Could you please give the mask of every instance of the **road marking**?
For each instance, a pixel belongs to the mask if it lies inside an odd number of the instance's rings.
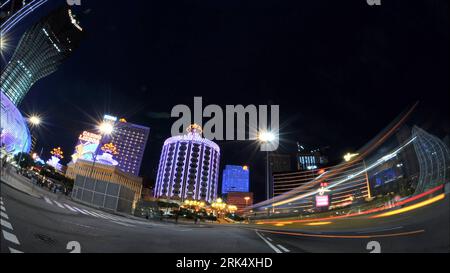
[[[85,215],[89,215],[87,213],[80,209],[76,207],[73,207],[74,209],[80,212]]]
[[[11,224],[5,220],[1,219],[0,222],[1,225],[9,229],[13,230],[13,228]]]
[[[116,221],[120,220],[116,218],[108,215],[97,213],[101,215],[107,219]]]
[[[4,230],[2,230],[3,235],[4,239],[18,245],[20,245],[20,244],[16,236],[15,235]]]
[[[279,244],[276,245],[281,249],[286,252],[290,252],[290,250],[286,248]]]
[[[45,201],[49,204],[53,205],[53,204],[50,199],[44,196]]]
[[[267,237],[265,238],[272,242],[273,240],[271,238]]]
[[[9,219],[8,215],[2,211],[1,210],[0,214],[2,218]]]
[[[91,211],[90,212],[90,213],[95,215],[96,216],[104,219],[108,219],[108,218],[98,213]]]
[[[259,233],[257,230],[255,230],[256,234],[271,248],[277,253],[283,253],[280,250],[267,240],[261,235]]]
[[[23,252],[10,247],[9,248],[10,253],[23,253]]]
[[[90,215],[97,218],[99,217],[89,211],[84,209],[81,209]]]
[[[0,208],[2,211],[6,211],[5,207],[4,206],[0,206]]]
[[[60,203],[54,200],[52,201],[59,207],[65,209],[65,207]]]
[[[135,225],[128,224],[116,221],[111,221],[117,224],[129,227],[135,227]]]
[[[77,210],[76,210],[70,206],[64,203],[64,206],[68,208],[70,210],[74,212],[77,212]]]

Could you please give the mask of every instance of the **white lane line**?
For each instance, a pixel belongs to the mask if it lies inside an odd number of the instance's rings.
[[[89,214],[80,209],[76,207],[73,207],[74,209],[80,212],[85,215],[89,215]]]
[[[90,213],[95,215],[96,216],[104,219],[108,219],[108,218],[98,213],[91,211],[90,212]]]
[[[65,207],[60,203],[54,200],[52,201],[59,207],[65,209]]]
[[[267,240],[261,235],[260,236],[259,232],[255,230],[256,234],[271,248],[277,253],[282,253],[282,251],[281,251],[271,243]]]
[[[111,221],[117,224],[129,227],[135,227],[135,225],[128,224],[116,221]]]
[[[18,245],[20,245],[20,244],[16,236],[15,235],[4,230],[2,230],[3,235],[4,239]]]
[[[6,211],[5,207],[4,206],[0,206],[1,211]]]
[[[74,212],[79,212],[72,207],[64,203],[63,205],[69,209],[70,210]]]
[[[272,242],[273,240],[269,237],[267,237],[265,238]]]
[[[98,214],[103,216],[105,219],[117,221],[118,219],[107,215],[98,213]]]
[[[9,219],[8,215],[2,211],[1,210],[0,214],[2,218]]]
[[[11,224],[7,221],[2,219],[0,219],[0,223],[2,227],[3,226],[11,230],[13,230],[13,228]]]
[[[286,252],[290,252],[290,250],[286,248],[279,244],[276,245],[281,249]]]
[[[10,253],[23,253],[23,252],[10,247],[9,248]]]
[[[53,204],[50,199],[44,196],[45,201],[49,204],[53,205]]]
[[[81,209],[84,211],[88,214],[94,217],[98,218],[99,217],[94,214],[88,211],[89,210]]]

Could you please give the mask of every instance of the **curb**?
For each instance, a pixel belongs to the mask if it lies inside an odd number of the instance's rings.
[[[1,180],[1,183],[15,190],[36,198],[42,199],[43,197],[44,196],[40,195],[28,192],[13,185],[8,182],[7,182],[3,180]]]

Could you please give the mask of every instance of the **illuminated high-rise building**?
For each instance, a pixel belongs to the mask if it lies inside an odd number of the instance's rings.
[[[8,97],[11,102],[17,105],[21,102],[30,89],[33,84],[40,79],[56,71],[58,67],[78,46],[83,36],[83,30],[69,7],[61,7],[40,20],[24,33],[11,59],[2,72],[0,80],[2,92]]]
[[[218,145],[212,141],[202,137],[202,128],[198,125],[194,124],[187,128],[187,134],[168,138],[164,143],[159,163],[156,185],[154,192],[155,197],[160,198],[164,198],[181,201],[188,200],[197,200],[212,203],[217,197],[217,193],[219,172],[220,150]]]
[[[118,154],[114,157],[118,162],[119,168],[126,172],[137,176],[139,174],[142,161],[147,142],[149,136],[150,128],[148,127],[131,123],[121,118],[119,121],[115,123],[111,141],[116,146]]]
[[[226,165],[222,175],[222,194],[225,194],[229,192],[249,192],[249,171],[248,166],[244,166]]]

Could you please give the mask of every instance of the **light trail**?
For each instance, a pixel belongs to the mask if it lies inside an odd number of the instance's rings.
[[[335,238],[340,239],[338,238],[347,239],[363,239],[378,238],[391,237],[404,236],[420,234],[426,231],[424,229],[413,231],[396,233],[386,234],[380,234],[358,235],[337,235],[317,234],[299,233],[295,232],[291,232],[277,231],[260,229],[257,231],[262,232],[266,232],[275,234],[279,234],[297,236],[307,237],[330,238]]]
[[[307,223],[304,225],[312,226],[327,225],[333,223],[331,222],[327,221],[329,222],[315,222]]]
[[[391,206],[385,206],[355,213],[344,215],[319,218],[308,219],[296,220],[289,220],[285,222],[302,223],[307,222],[322,221],[352,217],[356,216],[360,216],[369,214],[385,210],[400,206],[411,202],[438,191],[443,189],[444,185],[440,185],[425,192],[396,203]],[[256,223],[259,225],[264,224],[272,224],[276,222],[279,223],[285,223],[282,221],[261,221]]]
[[[388,138],[405,122],[414,111],[417,106],[419,102],[416,102],[413,106],[403,113],[392,122],[388,126],[388,127],[381,132],[367,144],[358,150],[359,156],[354,161],[344,162],[344,163],[334,167],[330,167],[330,170],[323,173],[320,177],[324,176],[323,178],[324,180],[333,175],[333,173],[337,173],[347,168],[356,161],[359,161],[364,158],[375,149],[381,145]],[[283,200],[286,196],[293,195],[297,193],[305,188],[304,186],[300,186],[282,195],[276,196],[268,200],[253,205],[246,208],[246,211],[250,210],[254,210],[260,208],[270,208],[272,203]],[[317,177],[314,181],[308,182],[305,186],[309,185],[313,186],[319,183],[321,181],[316,181]]]
[[[439,195],[432,198],[413,205],[403,208],[388,212],[373,216],[369,217],[371,218],[375,218],[386,217],[403,213],[417,209],[428,205],[436,202],[445,198],[445,194],[443,193]]]
[[[396,150],[382,157],[375,162],[370,165],[362,170],[350,175],[343,179],[334,183],[331,185],[325,188],[326,189],[331,189],[353,178],[365,173],[366,172],[388,161],[394,157],[402,150],[416,139],[416,137],[414,137],[401,146]],[[271,207],[275,207],[301,199],[305,198],[306,197],[312,196],[318,193],[318,190],[316,190],[311,192],[294,197],[275,203],[271,205]]]

